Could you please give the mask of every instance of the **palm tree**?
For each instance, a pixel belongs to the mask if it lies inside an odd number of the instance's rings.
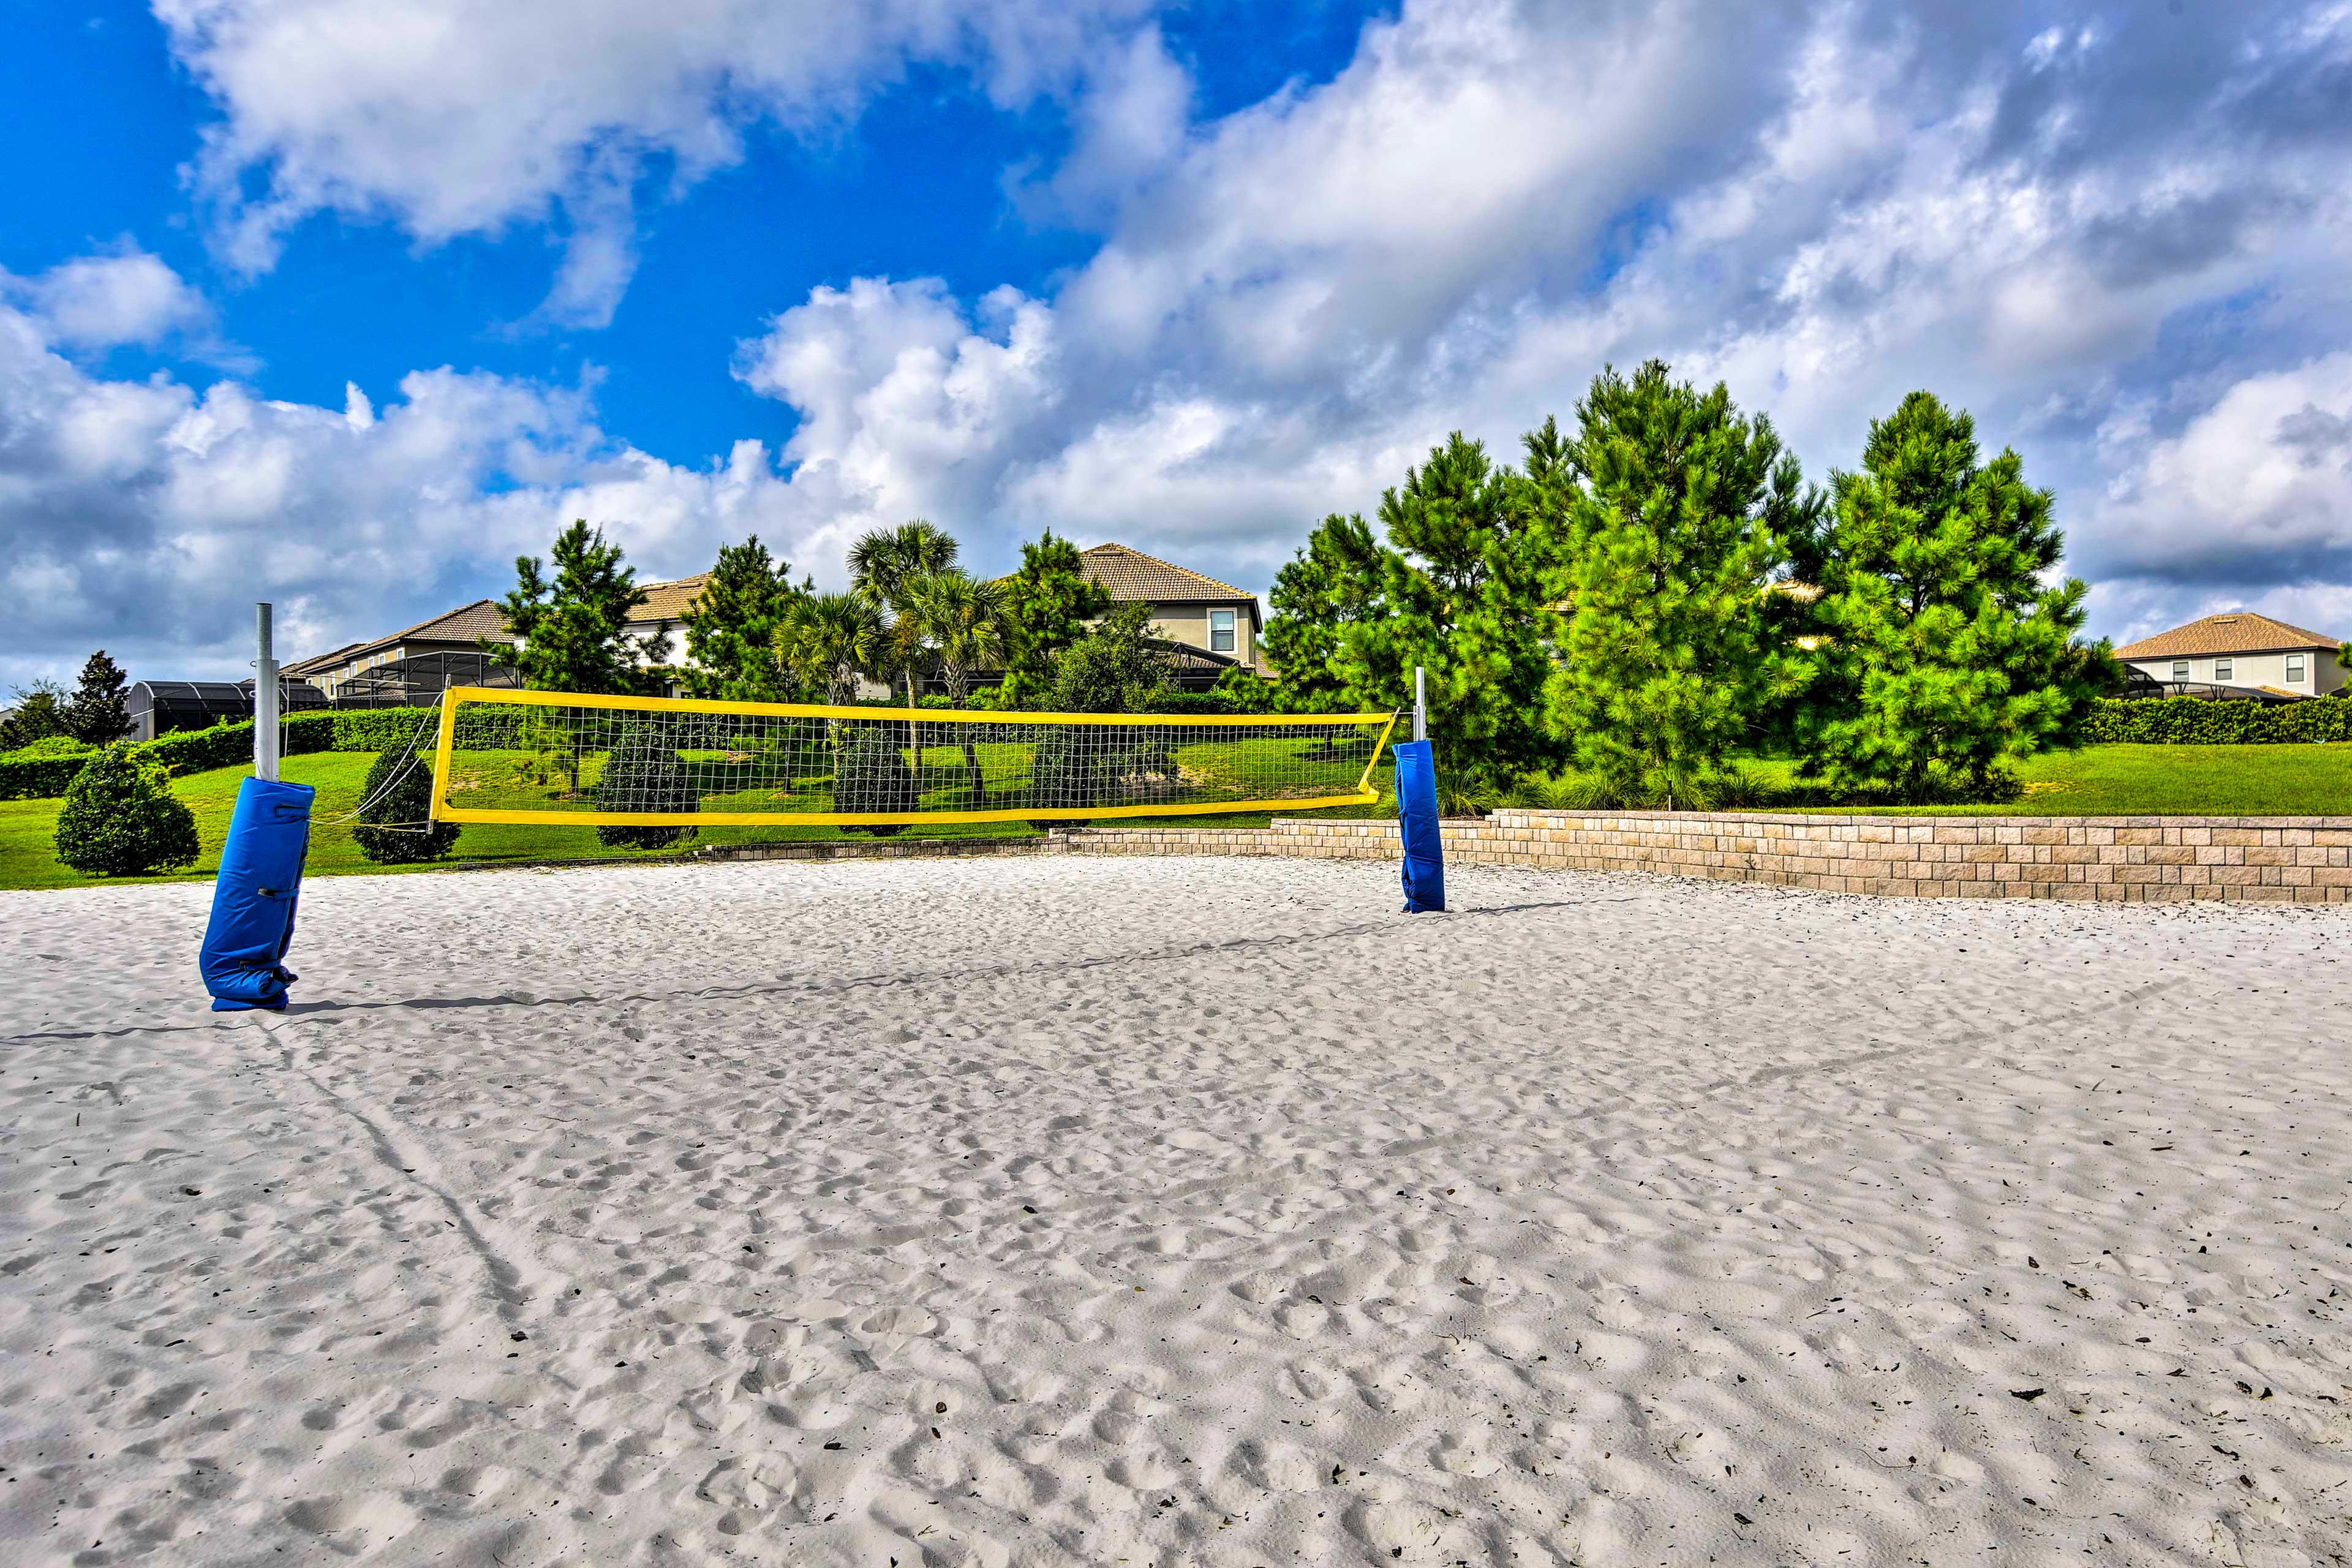
[[[1016,629],[1001,586],[951,567],[926,573],[900,584],[906,604],[899,623],[909,626],[918,645],[929,644],[947,689],[951,708],[961,709],[968,694],[971,677],[980,670],[1003,668]],[[978,809],[985,800],[984,778],[967,726],[960,726],[961,745],[967,767],[971,808]]]
[[[918,517],[894,529],[869,531],[854,544],[847,558],[853,590],[891,620],[887,631],[890,668],[883,671],[887,679],[892,669],[904,674],[909,710],[916,708],[916,678],[923,649],[920,630],[906,615],[906,586],[919,577],[954,567],[960,552],[959,542],[941,527]],[[917,722],[910,717],[908,727],[909,762],[919,778],[921,771],[921,749]]]
[[[893,616],[893,640],[907,683],[909,707],[914,707],[914,684],[921,643],[919,630],[910,626],[906,616],[908,586],[917,579],[956,567],[961,546],[950,533],[926,520],[914,519],[894,529],[871,531],[856,542],[847,557],[853,590],[878,610]]]
[[[797,600],[776,630],[773,647],[779,668],[803,684],[821,689],[829,706],[845,705],[855,695],[860,675],[886,663],[887,636],[878,612],[871,603],[853,593],[822,595]]]

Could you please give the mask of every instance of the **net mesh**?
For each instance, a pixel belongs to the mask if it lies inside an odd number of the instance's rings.
[[[1005,820],[1053,821],[1371,803],[1391,714],[1192,717],[960,712],[611,698],[455,688],[443,710],[435,770],[435,815],[444,820],[637,825],[887,823]]]

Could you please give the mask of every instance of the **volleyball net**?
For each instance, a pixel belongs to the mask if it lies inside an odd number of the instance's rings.
[[[705,701],[456,687],[446,693],[434,755],[433,816],[447,822],[660,826],[777,825],[875,826],[1002,821],[1048,822],[1271,810],[1291,811],[1375,803],[1374,777],[1396,720],[1392,713],[1202,716],[1004,712]]]

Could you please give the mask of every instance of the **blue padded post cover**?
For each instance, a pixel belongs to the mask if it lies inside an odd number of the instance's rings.
[[[224,847],[210,919],[200,955],[201,973],[215,1011],[286,1008],[288,986],[298,977],[280,963],[290,944],[315,792],[311,786],[249,777],[243,780]]]
[[[1392,747],[1402,841],[1402,874],[1406,912],[1442,911],[1445,909],[1442,847],[1433,751],[1427,740],[1397,743]]]

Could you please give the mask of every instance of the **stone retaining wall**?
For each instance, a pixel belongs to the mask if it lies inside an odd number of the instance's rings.
[[[1454,864],[1655,873],[1882,895],[1928,897],[2021,897],[2137,901],[2222,900],[2326,903],[2352,900],[2352,817],[1923,817],[1821,815],[1588,813],[1503,810],[1487,818],[1444,822],[1445,856]],[[1398,826],[1386,820],[1276,819],[1268,829],[1093,827],[1055,831],[1044,837],[789,842],[708,847],[699,859],[848,860],[1042,855],[1243,855],[1395,861],[1401,854]]]
[[[1933,897],[2026,897],[2133,901],[2225,900],[2332,903],[2352,899],[2352,817],[1924,817],[1822,815],[1585,813],[1505,810],[1485,818],[1442,825],[1449,863],[1657,873],[1883,895]],[[1401,855],[1398,828],[1386,821],[1280,819],[1265,831],[1087,828],[1057,835],[1050,852],[1094,854],[1248,854],[1393,860]]]

